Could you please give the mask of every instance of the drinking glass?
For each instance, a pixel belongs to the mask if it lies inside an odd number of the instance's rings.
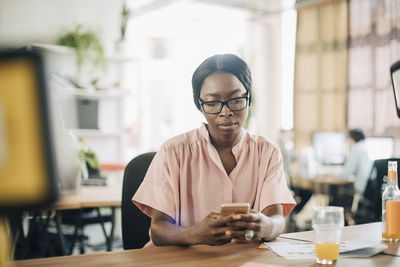
[[[327,206],[320,206],[313,209],[312,226],[314,230],[315,240],[316,259],[317,263],[322,264],[332,264],[338,259],[339,253],[341,231],[344,226],[344,218],[343,207]]]

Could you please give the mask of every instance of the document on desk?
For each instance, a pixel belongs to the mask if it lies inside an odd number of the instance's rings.
[[[314,259],[316,255],[315,254],[315,248],[314,243],[310,242],[299,242],[285,241],[283,242],[264,242],[264,246],[277,254],[282,257],[289,259]],[[341,241],[340,244],[340,257],[370,257],[379,253],[386,249],[388,247],[385,245],[380,243],[376,243],[372,244],[370,242],[360,241]]]

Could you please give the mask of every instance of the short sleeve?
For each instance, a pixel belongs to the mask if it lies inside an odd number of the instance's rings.
[[[266,167],[260,169],[265,177],[262,186],[259,206],[261,210],[273,204],[282,204],[283,208],[283,213],[285,217],[291,213],[296,204],[291,192],[288,187],[284,174],[283,165],[283,159],[278,147],[272,146],[272,150],[271,148],[267,149],[270,151],[263,151],[264,156],[260,162],[261,166],[262,165]],[[266,155],[270,155],[269,157]]]
[[[178,162],[172,150],[167,149],[164,144],[156,154],[150,165],[148,170],[142,183],[133,197],[132,201],[142,212],[151,217],[152,211],[154,209],[158,210],[168,215],[176,221],[178,209],[177,206],[177,195],[178,188],[176,180],[177,178],[176,174],[178,169]]]

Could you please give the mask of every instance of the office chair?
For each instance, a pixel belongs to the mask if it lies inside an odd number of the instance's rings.
[[[84,227],[88,225],[99,224],[101,227],[105,238],[107,251],[111,251],[112,247],[112,241],[114,229],[112,228],[109,235],[107,233],[105,227],[105,222],[109,222],[114,226],[115,216],[115,210],[116,209],[112,208],[111,213],[102,214],[99,208],[83,208],[85,209],[73,210],[65,210],[58,212],[57,216],[60,216],[61,224],[74,226],[74,231],[72,235],[66,235],[66,239],[70,241],[69,248],[70,249],[69,253],[72,254],[74,249],[75,243],[79,243],[80,254],[85,254],[85,241],[88,237],[84,235]]]
[[[156,152],[150,152],[138,156],[131,160],[127,166],[124,173],[122,193],[121,213],[122,221],[122,231],[123,245],[124,249],[132,249],[141,248],[150,240],[148,232],[150,227],[151,220],[148,216],[144,214],[132,203],[131,199],[139,187]]]
[[[358,224],[381,221],[382,200],[381,196],[384,188],[382,187],[383,181],[383,177],[387,175],[387,171],[388,161],[397,161],[398,166],[400,166],[400,158],[390,158],[386,159],[381,159],[375,160],[371,169],[370,176],[368,180],[366,188],[363,194],[357,204],[352,208],[354,220]]]

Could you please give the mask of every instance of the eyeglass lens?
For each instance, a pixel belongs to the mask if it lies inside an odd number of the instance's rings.
[[[227,101],[215,101],[203,102],[202,104],[204,112],[209,113],[218,113],[222,111],[223,105],[227,105],[231,111],[238,111],[242,110],[247,107],[247,97],[241,97],[239,98],[231,99]]]

